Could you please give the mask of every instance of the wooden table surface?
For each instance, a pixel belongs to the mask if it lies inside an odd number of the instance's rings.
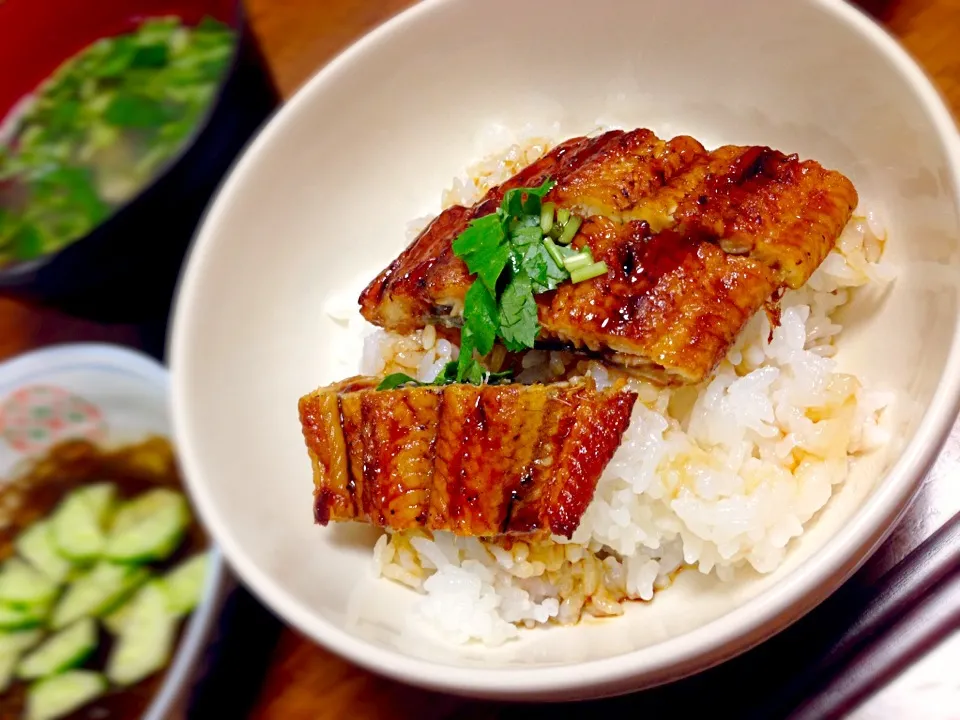
[[[374,676],[331,655],[289,629],[281,637],[252,717],[261,720],[318,720],[348,716],[352,720],[371,718],[478,718],[491,716],[493,707],[478,703],[471,703],[413,689]],[[282,96],[286,97],[329,59],[367,31],[411,4],[414,0],[246,0],[252,22]],[[931,75],[958,117],[960,110],[960,0],[863,0],[860,4],[877,17],[907,47]],[[79,339],[137,343],[139,330],[131,326],[106,326],[67,317],[59,313],[8,300],[0,300],[0,359],[48,343]],[[951,470],[956,467],[960,435],[955,429],[947,455]]]

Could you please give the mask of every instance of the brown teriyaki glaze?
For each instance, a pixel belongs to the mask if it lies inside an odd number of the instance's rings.
[[[299,408],[302,430],[314,469],[314,518],[322,526],[332,521],[356,520],[396,530],[422,528],[475,537],[572,535],[594,493],[598,479],[618,446],[637,396],[619,386],[599,392],[591,380],[545,385],[478,385],[459,384],[375,391],[376,379],[351,379],[301,397]]]
[[[800,287],[827,256],[858,202],[856,190],[844,175],[766,147],[725,146],[710,152],[694,139],[683,135],[664,142],[647,129],[617,131],[567,140],[490,192],[471,208],[455,206],[443,211],[395,261],[366,287],[359,300],[364,318],[389,330],[407,334],[432,323],[457,327],[456,315],[473,280],[451,245],[472,219],[494,212],[508,188],[536,186],[549,177],[557,183],[544,199],[586,218],[575,241],[576,247],[590,247],[596,260],[606,260],[609,274],[575,285],[566,282],[555,292],[536,296],[541,331],[537,346],[577,348],[626,367],[654,381],[669,384],[698,383],[710,374],[750,317],[778,296],[780,289]]]

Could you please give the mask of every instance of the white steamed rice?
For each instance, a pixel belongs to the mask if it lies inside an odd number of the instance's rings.
[[[781,322],[770,337],[770,322],[764,312],[754,316],[709,382],[695,388],[664,389],[634,378],[629,384],[640,395],[621,445],[601,478],[595,496],[571,541],[561,538],[548,542],[490,542],[419,531],[383,534],[373,551],[376,573],[422,592],[419,615],[453,642],[498,644],[518,636],[520,626],[577,622],[583,613],[604,616],[621,614],[625,600],[649,601],[679,571],[688,569],[730,580],[740,567],[764,574],[777,569],[789,546],[847,477],[850,460],[883,446],[888,441],[891,394],[871,388],[862,378],[839,372],[833,357],[842,328],[834,316],[858,286],[891,282],[892,274],[881,259],[883,244],[872,217],[854,217],[836,246],[805,287],[783,296]],[[428,382],[459,350],[429,327],[407,338],[377,330],[365,337],[360,370],[366,374],[402,371]],[[535,138],[476,165],[443,194],[443,205],[467,204],[550,149],[548,140]],[[603,388],[620,371],[564,352],[532,351],[525,356],[519,380],[532,383],[588,374]],[[326,311],[361,334],[364,330],[355,309],[358,289],[353,287],[329,300]],[[423,220],[410,223],[410,236],[423,228]]]

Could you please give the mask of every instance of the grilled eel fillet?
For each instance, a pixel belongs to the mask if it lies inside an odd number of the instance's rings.
[[[569,139],[498,187],[472,207],[453,206],[442,212],[397,259],[369,284],[360,297],[361,312],[369,322],[405,334],[431,323],[454,326],[472,279],[450,245],[472,220],[494,211],[508,188],[537,186],[549,177],[558,182],[545,199],[587,218],[573,245],[590,247],[595,259],[607,261],[608,275],[537,296],[542,344],[571,346],[594,352],[662,383],[697,383],[710,374],[749,318],[784,289],[801,287],[833,247],[859,199],[853,185],[844,175],[765,147],[724,146],[710,153],[693,138],[681,136],[665,142],[646,129]]]
[[[321,389],[299,399],[301,426],[314,469],[314,514],[316,523],[354,520],[399,530],[418,527],[480,537],[506,535],[571,537],[594,493],[598,479],[620,443],[637,395],[619,388],[599,392],[591,380],[547,385],[456,385],[413,387],[376,391],[376,378],[354,377]]]

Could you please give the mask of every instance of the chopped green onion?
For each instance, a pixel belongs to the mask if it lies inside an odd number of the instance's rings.
[[[563,232],[557,240],[558,243],[562,245],[568,245],[573,239],[582,224],[582,219],[578,216],[575,215],[570,217],[568,221],[564,226]]]
[[[567,271],[572,273],[575,270],[589,266],[593,264],[593,257],[587,252],[581,252],[563,259],[563,265]]]
[[[571,271],[571,282],[577,283],[592,279],[604,275],[608,272],[608,268],[605,262],[602,261]]]
[[[560,208],[562,209],[557,210],[557,221],[562,227],[567,223],[571,216],[571,214],[569,210],[565,208]]]
[[[547,202],[542,205],[540,219],[540,225],[543,233],[546,234],[550,232],[554,224],[555,203],[551,202]]]
[[[549,238],[544,238],[543,243],[548,253],[558,266],[563,267],[564,265],[565,256],[561,253],[561,249]]]

